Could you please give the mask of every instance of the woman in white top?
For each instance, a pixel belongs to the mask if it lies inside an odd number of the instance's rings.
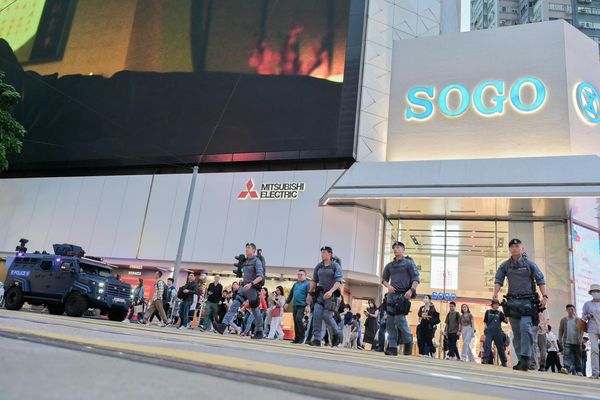
[[[283,331],[281,327],[281,323],[283,318],[284,308],[285,303],[284,290],[281,285],[276,287],[273,298],[273,304],[271,310],[271,317],[270,330],[267,339],[274,339],[276,333],[279,340],[283,340],[284,335]]]
[[[591,347],[591,360],[592,374],[591,378],[595,379],[599,379],[600,372],[599,361],[600,322],[600,284],[592,284],[588,293],[592,296],[592,300],[585,303],[583,307],[582,319],[587,321],[589,339]]]
[[[547,345],[548,349],[546,361],[546,371],[551,368],[553,372],[561,372],[562,367],[560,362],[559,353],[559,349],[556,335],[551,331],[551,327],[549,324],[547,328],[548,331],[546,335]],[[556,366],[557,370],[554,370]]]

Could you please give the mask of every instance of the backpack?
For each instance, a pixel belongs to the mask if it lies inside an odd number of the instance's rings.
[[[259,286],[261,289],[264,284],[266,280],[267,275],[267,271],[265,259],[263,255],[262,254],[262,249],[258,249],[257,252],[256,256],[261,262],[262,263],[264,276],[262,281],[256,286]]]

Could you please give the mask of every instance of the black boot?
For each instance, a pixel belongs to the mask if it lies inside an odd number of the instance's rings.
[[[521,359],[519,366],[520,366],[519,370],[524,371],[528,371],[529,369],[529,361],[530,361],[529,357],[524,357],[524,355]]]
[[[264,334],[263,331],[258,331],[254,333],[254,335],[250,338],[253,339],[260,340],[264,338]]]
[[[213,324],[216,331],[220,334],[223,335],[226,328],[226,325],[224,324],[215,322],[214,324]]]
[[[310,346],[319,347],[321,346],[321,341],[317,340],[313,340],[308,343]]]
[[[338,335],[333,335],[332,340],[332,347],[338,347],[338,346],[340,343],[340,336]]]
[[[395,347],[390,347],[383,353],[386,355],[397,356],[398,354],[397,348]]]
[[[407,343],[409,344],[404,344],[404,348],[403,355],[408,356],[412,355],[413,344],[411,343]]]

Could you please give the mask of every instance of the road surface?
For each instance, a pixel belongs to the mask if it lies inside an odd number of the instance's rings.
[[[0,378],[0,398],[4,400],[37,398],[46,399],[95,398],[118,395],[132,399],[148,399],[169,397],[182,399],[206,397],[214,399],[283,399],[289,400],[318,398],[339,399],[446,399],[459,398],[463,400],[514,399],[532,400],[600,399],[600,381],[558,374],[531,372],[524,373],[501,367],[403,356],[388,357],[376,352],[325,347],[317,348],[285,342],[264,340],[258,341],[239,337],[113,322],[97,318],[73,318],[30,311],[15,312],[0,310],[0,360],[2,367]]]

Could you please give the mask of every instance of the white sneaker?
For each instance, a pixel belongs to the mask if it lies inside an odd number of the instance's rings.
[[[129,323],[131,322],[127,319],[126,319],[121,322],[123,323]]]

